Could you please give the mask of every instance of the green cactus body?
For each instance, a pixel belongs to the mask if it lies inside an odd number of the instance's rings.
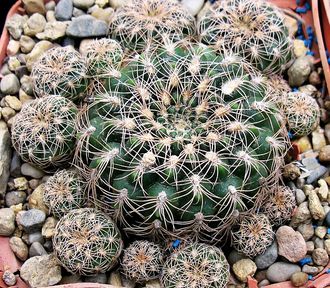
[[[288,30],[284,23],[284,17],[278,8],[262,0],[227,0],[219,2],[213,7],[200,19],[198,24],[199,30],[200,40],[205,43],[221,51],[229,49],[241,55],[257,68],[267,74],[272,74],[280,72],[286,68],[293,57],[293,47]]]
[[[96,203],[101,208],[107,210],[127,233],[158,237],[188,234],[197,239],[214,242],[220,240],[221,230],[229,228],[233,214],[252,210],[262,203],[264,187],[270,180],[275,181],[282,163],[287,141],[284,126],[267,88],[266,80],[238,57],[231,55],[218,55],[203,44],[192,45],[182,44],[163,46],[159,49],[152,49],[125,61],[119,69],[120,78],[108,77],[102,91],[95,91],[94,101],[80,118],[79,139],[74,162],[89,179],[93,188]]]
[[[75,148],[76,138],[76,117],[78,110],[76,106],[68,99],[58,96],[50,96],[37,99],[29,102],[24,105],[21,111],[15,118],[12,128],[12,142],[15,149],[23,160],[36,166],[44,170],[51,170],[60,167],[66,166],[71,159]]]

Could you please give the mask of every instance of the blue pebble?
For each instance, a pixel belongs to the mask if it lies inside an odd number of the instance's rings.
[[[304,35],[299,35],[297,38],[300,40],[305,40],[305,39]]]
[[[304,7],[308,10],[311,10],[311,6],[309,2],[306,2]]]
[[[288,130],[288,135],[289,139],[293,139],[294,135],[293,132],[289,131]]]
[[[316,54],[312,51],[309,51],[305,54],[308,55],[314,56]]]
[[[330,66],[330,56],[327,60],[327,61]]]
[[[181,243],[182,242],[178,239],[177,238],[174,242],[173,240],[172,246],[173,248],[177,248]]]
[[[302,14],[306,14],[307,12],[307,8],[305,7],[297,7],[295,11],[298,13]]]
[[[313,276],[312,275],[308,275],[308,280],[312,280],[313,278]]]
[[[296,4],[299,5],[300,5],[301,1],[300,0],[296,0]]]
[[[292,92],[296,92],[300,90],[296,87],[293,87],[292,90]]]
[[[330,55],[329,51],[327,49],[326,51],[326,56],[329,57]]]
[[[303,265],[308,264],[312,262],[312,259],[309,257],[305,257],[307,258],[304,258],[299,261],[299,265],[301,266],[305,266]]]

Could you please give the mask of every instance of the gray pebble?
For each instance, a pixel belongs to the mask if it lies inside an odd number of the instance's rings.
[[[296,272],[300,272],[301,270],[299,266],[298,265],[284,262],[276,262],[269,267],[267,271],[267,279],[271,282],[277,283],[286,281],[290,279],[291,275],[295,273]]]
[[[45,249],[42,245],[41,243],[37,242],[33,242],[29,249],[29,257],[39,256],[46,255],[47,255],[47,253]]]
[[[10,286],[14,286],[15,285],[17,281],[16,277],[13,273],[8,270],[7,270],[3,272],[2,280],[4,281],[6,285]]]
[[[30,233],[40,230],[44,222],[45,222],[46,216],[45,212],[42,211],[37,209],[29,209],[31,210],[17,212],[16,220],[18,225],[22,226],[25,232]]]
[[[89,15],[83,15],[73,19],[69,25],[66,31],[67,35],[73,37],[82,38],[89,37],[104,36],[107,34],[108,30],[108,25],[105,21],[99,20]]]
[[[296,189],[295,192],[296,200],[298,205],[299,205],[305,201],[306,200],[306,196],[304,192],[300,189]]]
[[[57,20],[64,21],[70,20],[72,17],[73,8],[73,4],[72,0],[60,0],[57,5],[55,9],[55,16]]]
[[[0,235],[3,236],[8,236],[12,235],[15,230],[15,215],[14,211],[10,208],[4,208],[0,209]]]
[[[21,167],[21,174],[25,176],[29,176],[36,179],[42,178],[45,174],[43,171],[35,167],[28,163],[24,163]]]
[[[267,268],[275,262],[278,256],[277,242],[275,240],[272,245],[268,247],[264,254],[260,255],[257,256],[254,260],[254,261],[256,264],[258,269],[265,269]]]
[[[4,94],[8,95],[12,95],[18,93],[20,88],[20,83],[16,75],[14,74],[8,74],[2,78],[0,85],[1,92]]]
[[[28,241],[29,243],[27,244],[31,244],[35,242],[40,242],[38,243],[44,244],[44,239],[41,233],[39,232],[36,232],[28,234]]]
[[[107,278],[106,274],[98,274],[96,275],[88,276],[84,277],[85,282],[97,283],[104,284],[107,282]]]
[[[320,165],[317,169],[313,170],[312,170],[310,174],[306,180],[307,185],[312,183],[320,178],[328,171],[326,167]]]
[[[10,174],[11,176],[16,178],[21,176],[21,160],[19,155],[18,155],[16,151],[13,154],[11,161],[10,170]]]
[[[7,193],[6,192],[5,198],[5,202],[7,207],[8,207],[22,203],[24,203],[27,197],[26,193],[23,191],[12,191]]]

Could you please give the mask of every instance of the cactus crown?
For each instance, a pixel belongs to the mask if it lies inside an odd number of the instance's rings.
[[[88,275],[99,273],[103,273],[111,269],[115,264],[121,252],[122,246],[122,240],[118,229],[109,216],[95,209],[88,208],[73,210],[60,219],[55,229],[55,233],[53,239],[53,244],[54,252],[62,266],[73,274]]]
[[[57,172],[46,181],[43,197],[45,203],[49,208],[51,213],[56,217],[60,219],[64,215],[72,210],[81,208],[85,205],[87,201],[86,189],[86,183],[76,170],[62,170]]]
[[[198,243],[194,243],[187,246],[175,253],[171,255],[164,265],[161,277],[161,282],[163,286],[168,288],[203,287],[210,287],[223,288],[227,285],[229,278],[229,266],[223,253],[219,248],[205,244]]]
[[[50,96],[30,101],[24,105],[20,113],[15,116],[12,128],[12,142],[15,149],[25,162],[31,163],[42,169],[51,169],[67,165],[72,156],[73,151],[75,147],[76,133],[76,115],[78,111],[77,107],[68,99],[58,96]]]
[[[265,1],[261,0],[227,0],[220,1],[203,16],[198,23],[200,39],[201,41],[210,45],[219,50],[228,49],[240,54],[256,67],[260,70],[267,74],[271,74],[281,72],[287,65],[293,56],[292,49],[292,42],[282,16],[278,9]]]
[[[123,47],[127,47],[131,50],[144,50],[147,44],[154,43],[161,44],[169,40],[174,41],[181,40],[188,36],[193,36],[195,33],[195,21],[193,16],[178,3],[173,0],[142,0],[138,1],[130,1],[125,5],[116,10],[110,24],[110,37],[117,40],[122,44]]]
[[[142,240],[137,240],[132,243],[124,250],[122,259],[121,263],[122,271],[125,277],[139,283],[142,282],[148,281],[152,279],[158,278],[163,264],[163,254],[161,248],[156,244],[148,241]]]

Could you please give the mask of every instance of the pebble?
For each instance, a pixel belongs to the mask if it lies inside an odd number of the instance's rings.
[[[27,94],[21,89],[20,88],[19,95],[19,99],[23,105],[27,102],[35,99],[34,97]]]
[[[25,22],[23,26],[24,34],[28,36],[34,37],[37,33],[39,33],[43,31],[47,22],[44,16],[38,13],[35,13]]]
[[[46,251],[51,252],[53,252],[53,245],[51,240],[46,240],[48,241],[45,241],[44,245],[43,245],[46,250]]]
[[[8,95],[4,97],[4,101],[6,106],[8,106],[16,111],[20,111],[22,107],[22,104],[17,97]]]
[[[9,236],[13,234],[15,230],[15,214],[13,210],[9,208],[1,208],[0,211],[0,235],[3,236]]]
[[[287,28],[288,28],[289,34],[292,37],[294,37],[296,34],[298,30],[298,22],[296,18],[290,16],[285,14],[284,17],[284,23]]]
[[[330,254],[330,239],[326,239],[324,242],[324,248],[328,254],[329,256]]]
[[[306,196],[304,192],[300,189],[295,189],[295,195],[297,204],[299,205],[305,201],[306,200]]]
[[[49,255],[45,255],[33,257],[24,262],[22,266],[20,271],[20,275],[24,281],[28,284],[33,287],[51,286],[60,282],[62,277],[61,274],[61,268],[58,263],[54,255],[50,254]]]
[[[12,56],[11,58],[10,56],[7,63],[9,68],[12,72],[16,72],[16,68],[17,70],[21,65],[21,64],[17,57],[16,56]]]
[[[31,71],[33,65],[39,58],[44,52],[55,46],[53,43],[45,40],[43,40],[39,42],[35,44],[35,45],[31,52],[26,56],[26,62],[27,68]]]
[[[86,13],[82,10],[75,7],[74,6],[73,13],[73,17],[78,17],[84,15],[86,15]]]
[[[15,237],[11,237],[9,242],[11,250],[12,250],[17,257],[18,258],[23,261],[25,261],[28,257],[28,247],[23,241],[21,238],[14,236]]]
[[[276,283],[283,282],[289,280],[292,275],[293,274],[301,271],[300,267],[298,265],[284,262],[276,262],[270,266],[267,271],[267,279],[271,282]]]
[[[0,88],[2,93],[8,95],[17,94],[20,88],[20,83],[18,79],[15,74],[8,74],[3,77],[0,84]]]
[[[272,245],[267,248],[264,254],[260,255],[259,255],[254,259],[255,263],[256,264],[258,269],[265,269],[267,268],[275,262],[278,256],[278,252],[277,243],[275,240]]]
[[[30,95],[33,93],[33,87],[32,78],[29,76],[25,75],[20,79],[21,85],[21,89],[25,90],[23,91]]]
[[[125,5],[126,1],[127,0],[109,0],[109,3],[112,8],[116,9],[124,5]]]
[[[291,279],[291,283],[292,281],[293,286],[298,287],[302,286],[306,284],[308,280],[308,274],[307,274],[303,272],[297,272],[293,274],[292,273]]]
[[[8,30],[9,34],[14,38],[12,39],[18,40],[21,36],[23,32],[23,25],[26,20],[26,17],[24,17],[18,14],[15,14],[7,20],[5,25]]]
[[[321,148],[319,154],[319,160],[322,162],[329,162],[330,160],[330,145],[326,145],[322,147]]]
[[[46,11],[54,11],[56,6],[56,2],[54,1],[49,1],[49,2],[45,4],[45,7]]]
[[[324,243],[323,239],[321,239],[317,237],[315,237],[314,240],[315,249],[319,248],[324,249]]]
[[[108,5],[109,1],[110,0],[96,0],[95,3],[97,5],[102,8],[103,8]]]
[[[46,16],[46,18],[47,22],[56,22],[55,11],[47,11]],[[48,23],[46,23],[45,30],[47,29],[47,24],[50,24]],[[65,24],[67,23],[61,22],[59,22]]]
[[[14,182],[14,187],[19,190],[22,191],[27,190],[29,188],[28,185],[28,180],[24,177],[18,177],[13,180]]]
[[[311,254],[315,248],[314,242],[312,241],[307,241],[306,244],[307,250],[307,254]]]
[[[23,34],[19,41],[21,50],[24,53],[30,53],[34,47],[36,43],[35,42],[31,37],[24,35]]]
[[[329,227],[330,227],[330,213],[329,211],[326,215],[325,222],[326,226]]]
[[[103,36],[107,34],[108,30],[108,24],[105,22],[97,19],[89,15],[82,15],[72,20],[72,21],[69,25],[66,31],[66,33],[68,36],[80,38],[89,37]]]
[[[313,66],[313,57],[309,56],[302,56],[296,59],[292,65],[288,70],[289,84],[292,87],[297,87],[302,85],[308,78],[312,70]]]
[[[314,275],[313,276],[317,274],[318,274],[319,269],[316,267],[308,265],[304,265],[302,269],[302,272],[306,273],[310,275]]]
[[[21,173],[22,175],[31,177],[37,179],[41,178],[46,174],[43,171],[35,167],[28,163],[23,163],[21,167]]]
[[[263,280],[258,283],[258,287],[263,287],[269,285],[270,285],[270,281],[266,279]]]
[[[295,39],[293,42],[294,52],[295,57],[298,58],[305,55],[308,51],[308,49],[305,45],[304,41],[299,39]]]
[[[312,143],[314,151],[319,151],[322,147],[326,146],[326,141],[324,133],[324,130],[319,128],[312,132]]]
[[[146,285],[145,288],[162,288],[162,284],[161,286],[160,281],[159,279],[154,279],[156,280],[151,280],[147,281],[145,285]],[[127,287],[126,284],[125,287]]]
[[[39,230],[42,226],[45,221],[46,217],[45,212],[37,209],[32,209],[25,211],[21,211],[17,214],[16,218],[17,224],[21,226],[25,232],[30,233]]]
[[[329,192],[328,186],[325,180],[324,179],[320,179],[319,181],[318,179],[318,183],[320,187],[316,190],[318,196],[321,201],[327,201],[328,196]]]
[[[41,40],[46,40],[55,41],[65,36],[66,35],[67,23],[58,21],[54,21],[56,22],[48,22],[45,27],[44,31],[41,33],[36,34],[36,37]]]
[[[27,197],[26,193],[23,191],[12,191],[7,193],[6,192],[5,198],[5,202],[7,207],[8,207],[22,203],[24,203]]]
[[[122,280],[119,272],[115,271],[111,272],[109,277],[107,283],[108,284],[112,285],[116,287],[119,286],[120,288],[123,284],[122,285]]]
[[[29,255],[30,259],[32,257],[46,255],[48,254],[45,249],[42,245],[41,243],[37,242],[33,242],[29,249]]]
[[[95,4],[95,0],[73,0],[73,5],[78,8],[85,10],[86,10],[91,7]]]
[[[276,233],[276,237],[278,245],[278,254],[284,257],[291,262],[297,262],[305,257],[307,253],[307,249],[305,241],[302,235],[288,226],[281,226]]]
[[[19,51],[20,47],[19,41],[13,40],[13,39],[9,41],[7,47],[6,52],[8,56],[12,56],[16,55]]]
[[[36,13],[45,14],[46,10],[45,9],[44,1],[42,0],[23,0],[24,6],[25,9],[28,14],[32,14]]]
[[[98,274],[89,276],[85,276],[84,278],[85,282],[96,283],[102,284],[106,284],[107,282],[107,275],[103,273],[102,274]]]
[[[80,275],[74,274],[72,275],[63,275],[61,280],[59,284],[61,285],[66,284],[78,283],[82,282],[81,277]]]
[[[282,174],[284,178],[286,178],[292,180],[292,181],[298,178],[301,174],[300,170],[297,166],[292,163],[286,164],[283,168]]]
[[[316,72],[318,71],[312,71],[310,75],[309,76],[309,81],[311,85],[317,86],[321,84],[322,83],[320,77],[320,75]]]
[[[202,8],[204,4],[204,0],[182,0],[181,3],[188,11],[189,12],[194,16],[196,16]]]
[[[244,255],[245,254],[240,253],[236,250],[235,249],[231,249],[231,251],[228,256],[228,259],[227,259],[230,265],[232,265],[240,260],[248,258]]]
[[[94,10],[91,14],[91,16],[95,17],[96,19],[104,21],[108,23],[109,23],[112,17],[111,17],[114,12],[113,8],[110,7],[105,9],[98,8]]]
[[[43,198],[44,192],[44,184],[41,184],[33,191],[29,198],[29,205],[30,209],[33,208],[38,209],[42,211],[46,214],[50,213],[48,208],[44,202]]]
[[[38,243],[42,244],[44,243],[44,239],[41,233],[39,232],[40,231],[36,232],[28,234],[27,242],[29,242],[26,244],[31,244],[35,242],[40,242]]]
[[[311,192],[308,197],[308,201],[309,209],[313,219],[318,220],[323,220],[325,217],[326,216],[324,210],[318,197],[315,191],[311,191]]]
[[[313,251],[312,255],[313,261],[316,265],[322,266],[326,266],[328,264],[329,260],[329,256],[326,250],[321,248],[317,248]]]
[[[10,174],[10,167],[12,151],[11,148],[11,140],[8,128],[5,122],[4,121],[0,121],[0,196],[4,194],[5,193],[7,188],[7,184]],[[2,114],[3,116],[4,109],[2,109]]]
[[[253,276],[257,270],[257,267],[255,263],[250,259],[242,259],[240,260],[234,264],[232,268],[235,275],[236,275],[237,279],[243,282],[247,282],[247,277],[249,276]]]
[[[7,63],[3,63],[2,68],[1,66],[0,72],[3,76],[7,75],[11,73],[11,71],[10,71]]]
[[[304,239],[306,241],[310,240],[314,235],[314,229],[312,224],[310,223],[306,224],[301,224],[297,227],[297,231],[300,232]]]
[[[15,110],[9,107],[5,107],[1,109],[1,112],[3,120],[7,123],[6,127],[6,129],[8,125],[8,121],[16,115],[16,114]]]
[[[13,273],[8,270],[4,271],[4,272],[2,276],[2,279],[7,286],[13,286],[15,285],[17,281],[16,277]]]
[[[323,226],[320,226],[316,227],[315,231],[315,235],[321,239],[322,239],[326,236],[327,232],[327,227]]]
[[[297,207],[296,211],[293,216],[291,221],[291,225],[289,226],[297,227],[299,224],[304,223],[310,223],[311,219],[311,214],[308,208],[308,204],[307,202],[303,202]]]
[[[304,136],[300,138],[299,139],[294,141],[294,143],[298,145],[299,149],[300,152],[303,153],[312,149],[312,146],[308,137],[309,136]],[[309,159],[307,158],[305,159],[303,159],[302,162],[307,159]]]
[[[306,181],[307,184],[310,184],[322,177],[324,174],[328,172],[328,169],[325,167],[321,165],[319,165],[319,167],[311,171],[311,172]]]
[[[48,239],[54,236],[56,224],[57,224],[57,220],[53,217],[48,217],[45,222],[42,228],[42,236]]]
[[[56,19],[60,21],[64,21],[71,20],[73,11],[73,4],[72,0],[60,0],[56,6],[55,11],[55,15]]]
[[[34,190],[40,185],[40,181],[37,179],[31,179],[29,182],[29,184],[30,188]]]

